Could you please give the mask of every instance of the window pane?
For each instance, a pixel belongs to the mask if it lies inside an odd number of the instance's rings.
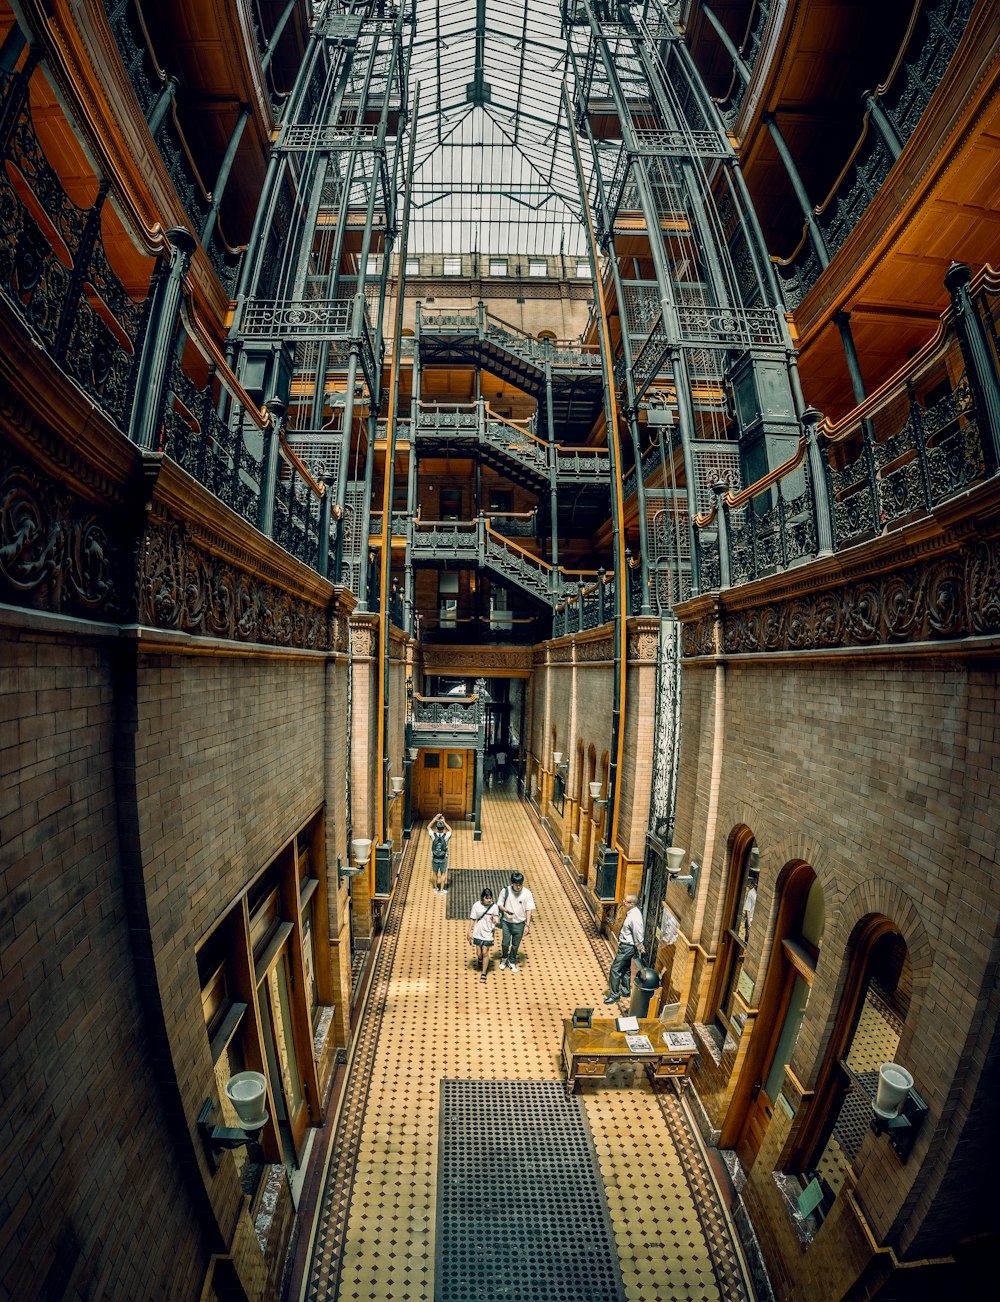
[[[589,262],[578,262],[576,269],[576,274],[577,278],[586,279],[591,279],[591,272]]]
[[[462,269],[460,257],[444,257],[444,275],[451,276],[456,276],[461,275]]]
[[[462,769],[464,762],[463,755],[454,753],[447,753],[447,768],[453,770]]]
[[[440,754],[433,752],[428,752],[423,754],[423,764],[425,769],[436,769],[440,768]]]
[[[420,271],[420,262],[419,258],[407,258],[405,266],[405,271],[406,275],[419,275]]]
[[[489,263],[489,274],[492,276],[507,276],[507,263],[506,259],[491,259]]]
[[[529,261],[529,276],[536,277],[543,277],[547,275],[547,263],[544,261],[535,261]]]

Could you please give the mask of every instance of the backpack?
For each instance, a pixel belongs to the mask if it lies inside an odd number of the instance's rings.
[[[442,832],[434,832],[432,839],[432,860],[439,861],[446,859],[448,851],[448,841],[447,834]]]

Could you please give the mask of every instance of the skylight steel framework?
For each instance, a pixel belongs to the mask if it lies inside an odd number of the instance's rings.
[[[381,404],[384,351],[383,326],[389,289],[390,254],[398,234],[397,204],[405,160],[403,133],[408,120],[408,70],[413,28],[413,5],[371,0],[329,1],[318,9],[307,52],[274,146],[264,191],[236,299],[230,346],[243,382],[265,400],[275,399],[287,412],[289,442],[312,470],[329,484],[341,520],[332,574],[360,596],[363,584],[363,540],[367,535],[375,425]],[[349,501],[350,480],[368,486]]]
[[[803,400],[779,291],[732,146],[663,0],[563,0],[575,121],[594,161],[587,194],[619,310],[615,383],[621,387],[635,474],[641,551],[648,570],[643,585],[655,610],[699,592],[698,564],[692,527],[694,514],[712,505],[711,482],[721,474],[736,485],[753,481],[786,459],[797,443]],[[639,420],[661,433],[659,488],[647,488]]]

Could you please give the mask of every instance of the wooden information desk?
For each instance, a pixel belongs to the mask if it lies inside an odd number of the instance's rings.
[[[674,1050],[667,1047],[665,1035],[669,1031],[691,1031],[683,1022],[665,1026],[656,1018],[639,1019],[637,1034],[646,1035],[653,1047],[653,1053],[634,1053],[627,1046],[625,1033],[615,1030],[615,1018],[593,1018],[592,1028],[573,1028],[572,1019],[563,1019],[562,1056],[567,1075],[566,1088],[568,1093],[573,1093],[579,1080],[605,1077],[609,1064],[629,1060],[643,1064],[653,1079],[676,1078],[679,1084],[689,1073],[691,1065],[698,1054],[697,1048]]]

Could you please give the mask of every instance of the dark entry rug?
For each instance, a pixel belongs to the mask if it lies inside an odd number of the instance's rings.
[[[438,1217],[436,1239],[435,1302],[624,1302],[625,1297],[610,1218],[595,1152],[580,1101],[567,1097],[561,1081],[442,1080],[440,1097]]]
[[[446,905],[446,920],[469,919],[473,903],[479,900],[483,887],[490,886],[495,901],[501,888],[510,884],[510,870],[492,869],[453,869],[449,871]]]

